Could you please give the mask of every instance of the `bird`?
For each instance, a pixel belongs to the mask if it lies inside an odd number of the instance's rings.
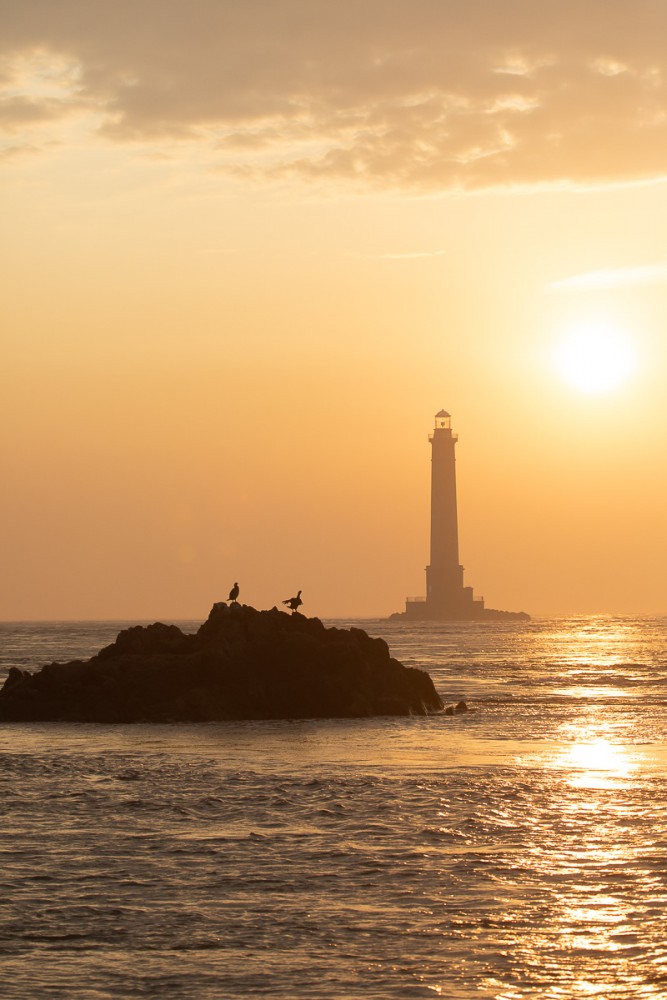
[[[238,582],[235,582],[233,587],[230,592],[228,600],[232,602],[236,602],[239,595],[239,586]]]
[[[300,589],[296,596],[290,598],[281,602],[286,605],[291,609],[293,613],[296,613],[298,609],[302,604],[301,595],[302,591]]]

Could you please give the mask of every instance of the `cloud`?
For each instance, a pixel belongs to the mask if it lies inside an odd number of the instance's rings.
[[[623,286],[664,282],[667,278],[667,262],[653,264],[620,268],[601,269],[572,276],[551,282],[548,287],[553,290],[593,290],[606,289]]]
[[[159,144],[195,139],[226,169],[255,176],[321,178],[385,188],[421,190],[470,189],[501,185],[560,183],[605,183],[661,177],[667,174],[667,4],[660,0],[427,0],[115,0],[0,0],[3,29],[2,52],[9,66],[40,57],[42,73],[20,79],[10,68],[0,83],[5,99],[15,101],[13,122],[22,108],[34,118],[66,115],[68,104],[103,116],[101,131],[108,141]],[[50,63],[68,73],[56,101],[44,86]]]
[[[0,149],[0,162],[8,162],[25,157],[36,156],[45,151],[43,147],[38,146],[28,143],[21,143],[23,144],[8,145]]]
[[[51,120],[59,117],[59,109],[49,107],[48,102],[32,100],[20,97],[14,98],[9,97],[0,100],[0,130],[9,132],[19,130],[29,124]]]

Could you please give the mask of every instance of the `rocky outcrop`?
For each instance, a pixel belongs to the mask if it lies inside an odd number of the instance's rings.
[[[467,713],[475,709],[470,709],[465,701],[461,700],[455,704],[447,706],[444,710],[444,714],[449,716]]]
[[[506,621],[510,622],[515,621],[527,622],[531,620],[531,616],[527,613],[523,611],[510,611],[487,608],[484,608],[481,621]]]
[[[423,714],[443,708],[429,675],[415,668],[407,668],[391,657],[386,642],[359,629],[326,628],[319,620],[277,610],[259,611],[247,606],[218,603],[196,634],[186,634],[174,625],[137,626],[121,631],[115,642],[86,661],[51,663],[33,674],[12,668],[0,694],[0,721],[150,722],[342,717]]]

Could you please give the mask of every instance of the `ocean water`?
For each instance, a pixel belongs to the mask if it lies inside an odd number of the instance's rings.
[[[0,724],[0,994],[10,1000],[137,998],[236,1000],[252,997],[380,1000],[429,997],[565,1000],[667,998],[667,620],[595,617],[514,624],[405,624],[375,620],[355,624],[386,638],[395,657],[428,670],[446,702],[465,699],[474,712],[425,718],[168,725]],[[123,622],[0,624],[0,671],[91,654],[114,638]]]

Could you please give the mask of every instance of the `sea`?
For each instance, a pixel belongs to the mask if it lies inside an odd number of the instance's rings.
[[[0,724],[0,994],[8,1000],[146,998],[169,1000],[324,1000],[391,1000],[401,998],[588,1000],[667,998],[667,619],[596,616],[509,623],[412,623],[378,620],[348,622],[386,639],[394,657],[429,672],[446,704],[465,700],[470,712],[425,717],[155,725]],[[32,622],[0,624],[0,672],[92,655],[130,622]],[[188,632],[199,622],[176,622]]]

